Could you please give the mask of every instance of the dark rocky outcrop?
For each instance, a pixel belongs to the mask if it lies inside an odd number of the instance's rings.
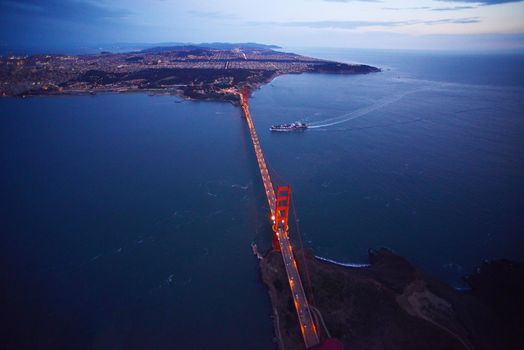
[[[471,286],[471,291],[461,292],[423,273],[402,257],[386,249],[369,252],[370,267],[361,268],[345,267],[318,260],[310,253],[296,252],[300,271],[306,263],[310,276],[301,276],[311,304],[320,310],[331,336],[340,340],[348,350],[367,349],[371,350],[386,349],[456,349],[477,350],[500,349],[523,349],[524,345],[521,331],[523,327],[522,316],[523,309],[520,297],[524,291],[524,265],[503,260],[483,264],[477,273],[465,279]],[[272,303],[278,312],[279,332],[286,349],[304,349],[281,257],[278,252],[272,251],[260,262],[262,277],[269,290]],[[328,336],[322,330],[323,339]]]

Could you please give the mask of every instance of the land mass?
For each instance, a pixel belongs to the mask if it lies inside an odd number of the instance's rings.
[[[386,249],[369,252],[369,266],[356,268],[337,265],[317,258],[309,252],[299,250],[296,254],[302,279],[311,305],[320,311],[326,327],[319,320],[318,327],[322,339],[334,338],[341,342],[345,349],[372,350],[386,349],[395,350],[442,349],[453,350],[524,349],[523,324],[524,304],[522,297],[524,290],[524,264],[506,260],[486,261],[478,269],[476,273],[465,278],[471,289],[467,291],[459,291],[423,273],[402,257]],[[274,311],[275,331],[279,347],[287,350],[304,349],[297,318],[289,288],[281,255],[276,251],[270,251],[260,262],[262,279],[268,288]],[[304,275],[304,265],[310,273]]]
[[[381,71],[378,68],[366,65],[334,62],[272,50],[273,46],[252,44],[239,45],[212,43],[207,46],[199,45],[188,45],[172,47],[156,47],[135,52],[121,53],[104,52],[92,55],[41,55],[0,57],[0,96],[16,96],[90,93],[148,91],[153,93],[178,95],[184,98],[222,100],[238,103],[238,91],[245,86],[252,90],[282,74],[317,73],[363,74]]]

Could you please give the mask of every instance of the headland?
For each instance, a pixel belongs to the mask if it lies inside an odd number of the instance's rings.
[[[340,266],[317,258],[309,251],[296,251],[297,262],[311,305],[320,311],[319,329],[322,339],[334,338],[341,342],[345,349],[403,349],[442,349],[455,350],[522,349],[524,342],[521,330],[524,307],[520,297],[524,291],[524,264],[506,260],[484,261],[474,274],[464,277],[471,289],[460,291],[420,271],[404,258],[387,249],[369,250],[369,266],[363,267]],[[278,251],[272,250],[260,262],[261,276],[268,289],[273,307],[275,332],[280,347],[287,350],[304,349],[296,314],[287,282],[281,255]]]
[[[12,56],[0,57],[0,96],[15,96],[73,94],[94,94],[102,92],[134,92],[145,91],[155,94],[170,94],[191,99],[239,102],[238,92],[243,85],[253,90],[270,81],[277,76],[285,74],[316,73],[343,74],[363,74],[381,71],[378,68],[366,65],[341,63],[272,50],[271,46],[251,44],[243,46],[211,45],[159,47],[126,53],[115,53],[105,52],[89,55],[50,55]]]

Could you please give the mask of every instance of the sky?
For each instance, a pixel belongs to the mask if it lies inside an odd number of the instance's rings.
[[[162,0],[139,1],[135,0],[0,0],[0,44],[4,47],[54,47],[72,45],[99,45],[113,43],[216,42],[254,42],[279,45],[285,47],[315,47],[448,50],[501,50],[524,49],[524,0],[292,0],[265,0],[261,1],[235,0],[196,1]]]

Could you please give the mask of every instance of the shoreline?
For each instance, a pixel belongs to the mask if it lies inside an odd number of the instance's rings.
[[[304,73],[353,75],[380,72],[379,68],[361,64],[350,64],[325,60],[262,48],[247,48],[227,49],[172,47],[166,48],[114,54],[109,53],[97,55],[41,55],[0,57],[0,97],[19,96],[77,94],[93,94],[105,92],[134,92],[139,91],[181,96],[197,100],[239,101],[237,94],[245,87],[252,91],[272,81],[275,77],[286,74],[300,74]]]
[[[347,263],[341,262],[327,258],[315,255],[315,258],[322,261],[331,263],[335,265],[348,267],[357,268],[362,268],[368,267],[372,266],[368,263]]]
[[[355,266],[342,265],[334,260],[318,257],[305,250],[305,260],[298,259],[299,267],[307,264],[311,277],[311,284],[307,290],[311,305],[320,311],[330,334],[343,343],[346,349],[361,348],[381,350],[390,349],[401,350],[436,349],[520,349],[521,343],[519,339],[520,329],[517,316],[524,309],[506,310],[524,290],[524,264],[505,260],[483,262],[474,274],[464,277],[471,289],[467,291],[460,291],[422,272],[404,258],[386,249],[369,250],[369,264],[350,264]],[[273,325],[280,349],[293,350],[305,349],[299,329],[296,314],[292,306],[289,288],[285,282],[285,271],[280,253],[271,249],[259,262],[261,278],[269,295],[273,313]],[[498,279],[505,279],[504,287],[500,290]],[[326,332],[322,332],[322,342],[328,339]]]

